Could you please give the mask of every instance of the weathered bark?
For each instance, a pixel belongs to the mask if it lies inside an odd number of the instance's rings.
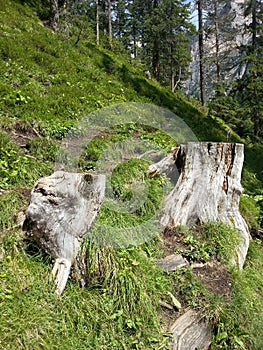
[[[169,155],[158,163],[151,165],[149,169],[151,173],[158,172],[166,173],[168,177],[173,177],[172,181],[175,183],[175,187],[168,195],[165,200],[164,208],[160,217],[160,223],[163,228],[168,226],[189,225],[197,223],[202,223],[210,221],[220,221],[236,227],[240,232],[240,243],[237,249],[237,264],[242,269],[248,249],[250,235],[246,224],[239,211],[239,201],[242,188],[240,183],[243,160],[243,144],[219,143],[207,143],[191,142],[177,148],[173,155]]]
[[[57,293],[61,294],[65,287],[69,274],[71,265],[77,253],[83,238],[90,229],[99,211],[104,197],[105,183],[105,176],[99,175],[72,173],[57,171],[50,176],[38,180],[31,193],[31,200],[26,212],[26,217],[23,228],[28,234],[38,241],[42,248],[55,259],[55,264],[52,272],[55,278],[55,283],[57,287]]]

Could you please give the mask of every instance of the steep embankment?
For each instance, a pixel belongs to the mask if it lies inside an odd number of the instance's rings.
[[[171,304],[175,294],[184,307],[206,310],[206,316],[215,326],[215,346],[242,347],[242,341],[246,341],[248,348],[262,348],[260,331],[263,322],[262,289],[263,257],[261,241],[253,241],[244,274],[231,276],[229,269],[222,265],[231,258],[235,233],[223,226],[210,224],[195,231],[183,229],[167,233],[162,242],[158,237],[138,248],[116,249],[97,246],[87,241],[82,254],[83,265],[89,267],[85,277],[88,288],[81,290],[72,275],[63,298],[57,299],[53,292],[53,286],[49,279],[51,261],[32,242],[26,242],[16,221],[19,212],[25,209],[33,183],[41,176],[52,173],[53,165],[61,140],[74,125],[91,112],[110,105],[131,101],[151,103],[168,108],[184,120],[200,140],[224,141],[227,133],[227,125],[208,117],[181,94],[173,94],[153,81],[145,79],[143,71],[132,66],[128,57],[105,50],[84,38],[75,45],[76,38],[54,33],[44,26],[30,6],[34,1],[23,3],[6,0],[0,0],[0,123],[0,175],[1,179],[0,214],[0,303],[1,307],[0,326],[0,348],[5,349],[132,349],[164,349],[169,339],[161,325],[158,316],[160,299],[170,307],[167,312],[161,312],[165,320],[179,316]],[[146,163],[129,161],[114,173],[112,178],[119,198],[123,201],[130,197],[130,183],[124,182],[130,177],[135,180],[142,179],[149,185],[148,200],[132,218],[127,218],[121,212],[117,216],[117,226],[126,225],[128,221],[136,223],[156,209],[163,194],[163,178],[149,179],[145,176]],[[221,261],[211,279],[210,265],[194,274],[191,268],[168,274],[155,267],[156,258],[176,249],[184,251],[187,256],[197,262],[215,259]],[[134,130],[134,125],[129,125],[116,131],[118,141],[134,132],[148,140],[155,136],[161,142],[165,136],[143,128]],[[255,226],[258,209],[246,196],[244,206],[248,220],[254,219]],[[95,148],[103,149],[108,139],[116,136],[109,132],[101,143],[94,143],[88,152],[98,155]],[[246,179],[248,186],[260,187],[260,183],[247,168]],[[100,220],[104,222],[116,220],[108,209],[103,208]],[[223,277],[224,290],[214,281]],[[239,141],[238,136],[231,134],[230,141]],[[230,282],[233,287],[230,299]],[[250,334],[243,337],[245,330]],[[193,257],[192,246],[196,248]]]

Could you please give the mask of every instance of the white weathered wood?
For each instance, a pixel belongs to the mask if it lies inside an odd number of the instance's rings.
[[[177,148],[173,154],[168,156],[159,162],[150,166],[149,170],[151,174],[157,171],[166,173],[169,177],[172,172],[174,174],[174,178],[178,178],[174,187],[165,200],[164,209],[160,217],[160,223],[162,227],[194,224],[198,222],[202,223],[210,221],[220,221],[236,227],[240,232],[240,243],[237,249],[237,262],[240,268],[242,268],[245,260],[249,244],[250,234],[247,226],[239,211],[239,202],[242,191],[242,187],[240,182],[244,156],[243,148],[243,144],[200,142],[190,142]]]
[[[84,236],[91,228],[100,209],[104,197],[105,185],[105,176],[89,174],[71,173],[62,171],[58,171],[49,176],[38,180],[31,193],[31,200],[26,212],[26,217],[23,228],[40,243],[41,247],[54,258],[56,259],[54,267],[52,272],[55,278],[55,283],[57,287],[57,293],[61,294],[66,284],[69,274],[71,265],[78,251],[78,249]]]

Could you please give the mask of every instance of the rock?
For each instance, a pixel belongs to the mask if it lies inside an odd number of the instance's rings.
[[[212,340],[212,330],[211,326],[207,325],[202,318],[198,313],[192,310],[189,310],[176,320],[172,325],[169,330],[172,334],[172,350],[194,350],[198,349],[207,350],[211,344]]]
[[[71,173],[62,171],[58,171],[49,176],[38,180],[31,193],[31,198],[30,203],[26,211],[26,218],[23,227],[27,234],[35,239],[46,252],[56,259],[54,267],[52,272],[55,278],[55,283],[57,287],[57,293],[61,294],[65,287],[70,272],[70,268],[82,241],[86,233],[90,230],[99,211],[104,197],[105,183],[105,176],[89,174]]]
[[[157,260],[156,265],[165,271],[174,271],[178,268],[186,266],[190,265],[189,264],[180,254],[172,254],[170,255],[165,257],[165,258]]]

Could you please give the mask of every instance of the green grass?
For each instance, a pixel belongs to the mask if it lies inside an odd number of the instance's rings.
[[[89,286],[81,290],[78,285],[70,281],[62,298],[55,297],[54,289],[50,276],[50,261],[45,259],[39,251],[29,255],[20,247],[13,253],[5,256],[1,262],[1,272],[0,276],[1,284],[0,296],[1,314],[1,328],[0,349],[7,349],[84,349],[156,349],[157,344],[164,344],[166,340],[162,333],[157,317],[158,301],[160,296],[167,288],[167,282],[161,272],[142,254],[136,251],[97,250],[93,245],[90,250],[89,261],[93,263],[89,271]],[[96,271],[97,257],[96,253],[100,254],[100,269],[104,268],[103,281]]]
[[[233,271],[233,289],[230,303],[224,307],[217,329],[216,344],[212,349],[239,349],[258,350],[262,349],[263,343],[262,337],[263,315],[262,311],[263,309],[262,297],[263,287],[262,273],[263,269],[263,264],[262,241],[256,240],[251,242],[245,266],[243,272],[237,271]]]
[[[244,273],[233,272],[231,301],[227,301],[209,290],[196,279],[191,268],[169,275],[156,268],[154,259],[162,257],[163,252],[154,214],[158,211],[163,196],[169,187],[166,177],[148,178],[147,167],[151,159],[146,157],[138,161],[131,156],[137,153],[135,139],[140,141],[140,153],[152,148],[166,152],[185,139],[184,128],[171,117],[170,122],[175,134],[168,136],[164,116],[155,109],[143,110],[137,104],[144,103],[165,107],[185,121],[200,141],[225,141],[228,127],[220,120],[206,115],[197,101],[189,99],[179,92],[173,94],[153,81],[145,80],[143,71],[131,65],[126,57],[97,46],[87,38],[93,37],[88,28],[86,35],[76,46],[75,33],[68,37],[61,33],[53,33],[45,27],[32,9],[43,19],[47,18],[47,2],[31,0],[22,5],[22,1],[0,0],[0,191],[0,244],[0,349],[62,349],[166,349],[168,338],[158,316],[160,299],[169,301],[169,290],[186,305],[203,310],[207,318],[215,323],[214,349],[242,349],[242,343],[249,349],[261,349],[262,307],[263,250],[261,241],[252,241]],[[81,139],[88,130],[81,120],[87,116],[100,128],[102,132],[83,148],[77,163],[67,163],[83,171],[103,167],[104,153],[113,161],[119,160],[124,149],[131,157],[114,167],[107,188],[107,198],[88,240],[84,242],[78,260],[85,274],[81,277],[76,266],[62,298],[56,297],[50,275],[53,262],[34,245],[26,240],[16,222],[18,213],[26,208],[31,188],[36,180],[53,172],[54,162],[67,161],[67,154],[60,147],[67,133]],[[199,231],[181,232],[181,239],[185,247],[185,254],[191,256],[190,244],[197,247],[193,261],[208,261],[215,259],[228,266],[236,239],[235,231],[223,226],[209,223]],[[247,145],[243,183],[248,196],[241,199],[241,210],[251,227],[259,227],[260,214],[258,205],[262,194],[262,147]],[[127,246],[127,240],[134,231],[134,227],[138,228],[135,242],[139,247]],[[115,211],[111,203],[117,199],[123,207],[123,211]],[[230,141],[243,142],[238,136],[231,132]],[[17,134],[22,136],[23,147],[17,144]],[[119,113],[122,103],[132,102]],[[103,245],[103,239],[114,246]],[[86,288],[80,289],[79,280]]]
[[[40,163],[34,158],[28,155],[21,152],[18,146],[11,142],[8,136],[4,133],[0,131],[0,188],[5,189],[14,188],[15,186],[19,186],[30,187],[34,185],[35,179],[49,173],[51,169],[51,165],[47,162],[44,161]]]

